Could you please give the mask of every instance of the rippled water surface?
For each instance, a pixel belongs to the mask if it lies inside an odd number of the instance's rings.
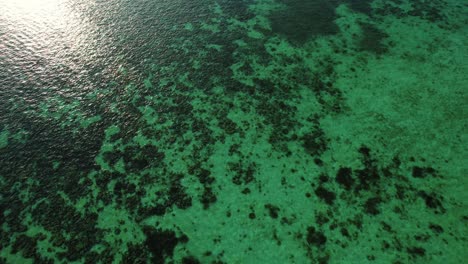
[[[460,0],[355,1],[351,0],[147,0],[83,1],[61,0],[0,0],[0,263],[396,263],[462,263],[466,257],[467,237],[466,127],[468,32],[468,5]]]

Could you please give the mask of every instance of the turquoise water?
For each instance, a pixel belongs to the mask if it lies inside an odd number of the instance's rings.
[[[398,263],[464,263],[467,245],[467,140],[468,4],[458,0],[391,0],[357,1],[296,0],[140,1],[0,0],[0,263]]]

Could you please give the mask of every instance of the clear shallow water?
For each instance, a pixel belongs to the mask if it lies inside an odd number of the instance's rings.
[[[0,185],[1,261],[8,263],[52,262],[179,263],[438,263],[443,259],[458,263],[464,259],[466,228],[466,132],[466,20],[467,6],[459,1],[229,1],[132,1],[97,2],[0,0]]]

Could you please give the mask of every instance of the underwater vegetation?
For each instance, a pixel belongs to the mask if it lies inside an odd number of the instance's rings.
[[[461,263],[466,257],[467,212],[466,195],[466,82],[466,4],[451,0],[340,1],[311,0],[125,1],[116,3],[62,1],[55,10],[46,5],[37,7],[24,19],[15,6],[6,2],[0,16],[0,156],[0,263],[387,263]]]

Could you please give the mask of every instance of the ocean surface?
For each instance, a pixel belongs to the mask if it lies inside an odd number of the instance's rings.
[[[0,0],[0,263],[179,263],[246,264],[327,263],[462,263],[468,259],[468,28],[468,2],[455,0],[167,0]]]

